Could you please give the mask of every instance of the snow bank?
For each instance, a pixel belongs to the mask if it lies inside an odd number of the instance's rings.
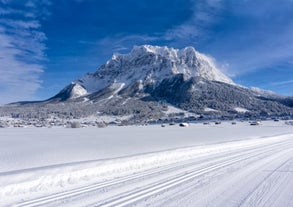
[[[0,174],[0,200],[7,202],[14,202],[22,198],[22,199],[42,196],[47,193],[60,191],[74,187],[82,186],[88,183],[95,183],[116,178],[121,177],[156,168],[190,160],[196,157],[210,156],[218,153],[229,152],[240,150],[244,151],[252,147],[270,145],[285,139],[292,139],[292,135],[281,135],[273,137],[260,139],[254,139],[221,143],[202,146],[190,147],[145,154],[141,155],[124,157],[125,158],[116,158],[107,160],[91,161],[77,163],[67,164],[29,169],[3,173]]]
[[[262,122],[262,125],[252,128],[248,122],[239,122],[236,126],[228,122],[217,125],[190,124],[189,128],[181,128],[178,126],[167,126],[163,128],[159,126],[145,126],[109,127],[101,129],[94,127],[74,129],[58,128],[8,128],[0,129],[0,173],[4,172],[69,163],[106,159],[129,156],[159,151],[163,151],[172,149],[237,140],[277,135],[289,133],[293,133],[293,127],[281,121],[279,122]]]
[[[159,126],[152,126],[140,127],[136,126],[126,127],[110,127],[102,129],[96,128],[73,129],[57,128],[27,128],[23,129],[7,128],[0,130],[0,204],[8,204],[20,201],[20,199],[32,198],[56,192],[107,180],[169,165],[180,162],[187,161],[196,157],[202,157],[235,150],[245,150],[252,146],[258,146],[269,145],[277,142],[281,139],[292,139],[293,127],[282,122],[263,122],[261,126],[252,127],[247,123],[242,122],[235,125],[228,122],[219,125],[212,125],[192,124],[187,128],[181,128],[177,126],[167,126],[163,128]]]

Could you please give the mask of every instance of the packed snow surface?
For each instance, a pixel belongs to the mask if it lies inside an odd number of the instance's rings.
[[[256,206],[293,206],[293,127],[282,122],[271,122],[263,122],[258,126],[251,126],[246,122],[239,122],[235,125],[228,122],[217,125],[190,124],[188,128],[182,128],[178,126],[140,126],[120,127],[67,129],[63,128],[24,128],[20,129],[10,128],[0,129],[0,206],[135,206]]]

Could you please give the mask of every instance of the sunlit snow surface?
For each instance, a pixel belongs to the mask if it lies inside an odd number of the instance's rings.
[[[238,122],[235,126],[229,122],[225,122],[219,125],[192,124],[188,127],[170,126],[162,127],[158,125],[152,126],[138,126],[97,128],[93,127],[76,129],[58,128],[10,128],[0,129],[0,206],[43,206],[148,206],[223,206],[293,206],[293,126],[285,125],[283,121],[277,122],[267,121],[258,126],[250,126],[248,122]]]

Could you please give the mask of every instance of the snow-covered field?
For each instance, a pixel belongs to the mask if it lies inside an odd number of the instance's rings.
[[[293,206],[293,126],[285,125],[283,121],[277,122],[267,121],[258,126],[251,126],[246,122],[238,122],[235,126],[228,122],[217,125],[192,124],[188,127],[170,126],[139,126],[96,128],[92,127],[75,129],[57,128],[8,128],[0,129],[0,206],[201,206]]]

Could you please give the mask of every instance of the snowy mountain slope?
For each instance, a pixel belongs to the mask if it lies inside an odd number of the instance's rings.
[[[147,45],[135,46],[129,54],[121,55],[123,54],[114,54],[110,60],[99,68],[95,73],[91,74],[89,73],[74,82],[85,88],[90,93],[98,91],[114,83],[123,83],[125,88],[126,87],[135,82],[140,81],[143,86],[150,85],[158,85],[163,79],[170,78],[177,74],[183,74],[186,80],[187,79],[198,76],[211,81],[217,81],[234,84],[232,80],[226,76],[219,70],[216,67],[212,59],[211,58],[196,51],[191,47],[187,47],[181,50],[166,47],[162,47]]]
[[[52,100],[63,101],[77,98],[85,95],[88,94],[87,90],[82,86],[77,83],[72,82],[72,83],[68,85],[63,89],[55,96],[50,99]]]
[[[113,115],[132,115],[136,121],[139,115],[140,119],[149,120],[164,116],[164,110],[169,106],[174,106],[193,113],[202,114],[229,116],[255,117],[264,116],[293,116],[293,103],[292,98],[280,96],[260,89],[253,89],[235,84],[232,80],[221,72],[216,66],[212,58],[198,52],[193,47],[187,47],[181,50],[172,48],[147,45],[135,46],[129,54],[114,54],[111,59],[104,64],[100,66],[96,72],[87,74],[68,85],[55,96],[40,103],[35,102],[33,108],[39,107],[45,104],[53,104],[51,108],[63,110],[59,113],[64,114],[65,102],[69,107],[65,109],[70,115],[74,114],[78,117],[94,114],[98,111],[101,113]],[[238,108],[247,109],[245,113],[239,111]],[[23,102],[19,104],[34,104],[33,102]],[[57,108],[55,104],[60,104]],[[13,109],[14,112],[19,109]]]
[[[288,110],[284,105],[280,105],[276,98],[269,99],[261,96],[250,89],[235,85],[231,85],[226,83],[210,81],[203,79],[199,77],[191,78],[187,81],[185,81],[181,74],[174,77],[174,78],[162,81],[161,84],[150,94],[158,99],[162,99],[183,109],[195,111],[199,113],[204,110],[205,107],[211,108],[222,113],[227,112],[231,114],[235,113],[239,113],[239,110],[235,110],[235,108],[243,108],[256,113],[261,112],[265,114],[277,113],[282,111],[285,112]]]

